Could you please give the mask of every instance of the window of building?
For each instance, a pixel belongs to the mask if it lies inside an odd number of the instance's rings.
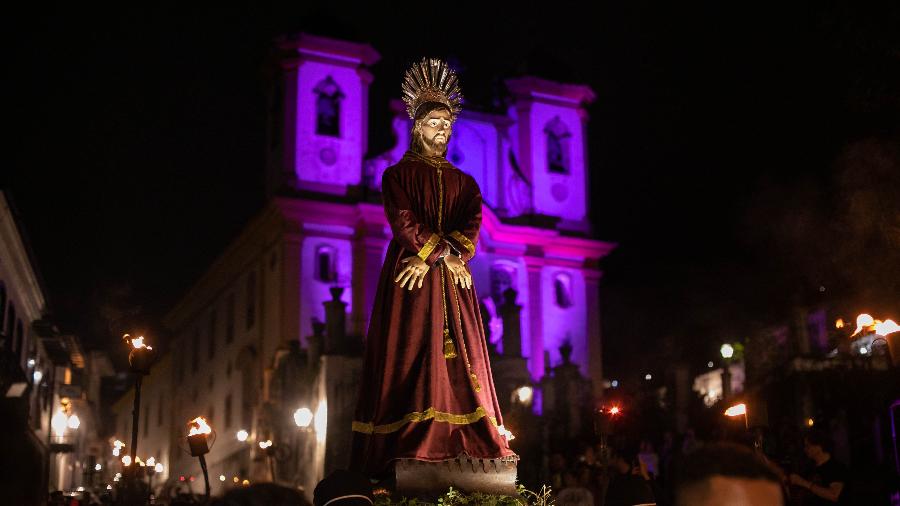
[[[497,263],[491,266],[490,274],[491,288],[491,296],[497,305],[502,304],[504,300],[503,294],[508,288],[516,289],[516,283],[515,268],[509,265]]]
[[[248,330],[252,328],[255,324],[256,318],[256,273],[254,271],[249,274],[247,281],[246,293],[247,299],[245,325]]]
[[[216,341],[216,332],[217,314],[214,309],[210,314],[209,324],[208,329],[208,359],[212,359],[215,355]]]
[[[571,136],[563,122],[557,116],[553,120],[548,123],[544,129],[546,140],[547,170],[554,173],[565,174],[569,174],[569,141]]]
[[[321,135],[335,137],[340,137],[340,103],[344,95],[332,77],[330,75],[317,84],[313,91],[316,95],[316,134]]]
[[[232,427],[232,395],[228,394],[225,398],[224,415],[224,424],[226,429]]]
[[[316,279],[323,282],[334,282],[337,278],[336,266],[337,258],[337,251],[333,246],[327,245],[321,245],[316,248],[315,275]]]
[[[571,277],[565,273],[557,273],[554,278],[554,284],[555,302],[558,307],[563,308],[567,308],[572,306],[572,284]]]
[[[233,342],[235,329],[235,295],[232,293],[227,296],[226,303],[226,313],[225,336],[226,343],[230,343]]]

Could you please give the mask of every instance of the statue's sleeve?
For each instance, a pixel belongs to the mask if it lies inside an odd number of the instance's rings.
[[[466,204],[460,228],[449,233],[444,238],[456,250],[460,253],[460,258],[466,263],[474,257],[479,236],[482,218],[482,195],[475,179],[471,177],[464,191],[463,200]]]
[[[391,228],[394,239],[406,250],[417,255],[421,259],[431,266],[438,260],[441,254],[447,246],[431,228],[419,220],[413,211],[406,191],[393,171],[385,171],[382,180],[382,192],[386,216]]]

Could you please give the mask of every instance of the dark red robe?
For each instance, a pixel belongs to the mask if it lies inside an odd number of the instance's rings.
[[[387,470],[394,459],[437,461],[454,459],[462,455],[483,459],[516,459],[506,439],[490,369],[487,346],[475,288],[465,289],[453,284],[440,255],[451,246],[465,263],[473,258],[481,224],[482,198],[477,182],[442,158],[429,158],[408,152],[401,162],[386,169],[382,181],[385,212],[393,233],[380,278],[368,332],[362,382],[353,428],[354,434],[351,467],[373,475]],[[400,288],[393,280],[405,265],[399,260],[416,254],[430,266],[422,287],[410,290]],[[445,327],[457,356],[447,358]]]

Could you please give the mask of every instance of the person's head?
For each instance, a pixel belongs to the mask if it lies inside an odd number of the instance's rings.
[[[804,452],[811,460],[818,462],[825,460],[830,456],[832,442],[828,434],[822,430],[813,428],[808,431],[804,434]]]
[[[313,502],[315,506],[370,506],[375,503],[372,486],[368,478],[359,473],[345,470],[336,470],[317,484],[314,490]]]
[[[418,110],[413,125],[411,136],[410,150],[417,153],[430,156],[445,156],[452,130],[453,117],[450,110],[443,104],[434,102],[423,104]]]
[[[697,506],[737,505],[748,506],[776,506],[784,504],[782,492],[778,477],[756,454],[746,447],[730,443],[717,443],[702,446],[685,457],[677,468],[674,487],[675,505],[680,506],[688,505]]]
[[[621,474],[627,474],[631,472],[637,459],[637,451],[632,447],[628,445],[612,449],[610,463],[614,470]]]

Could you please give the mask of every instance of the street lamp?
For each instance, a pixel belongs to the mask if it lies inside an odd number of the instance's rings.
[[[136,456],[137,448],[140,403],[141,389],[143,376],[148,375],[151,367],[155,358],[155,353],[152,347],[145,345],[143,336],[133,337],[128,334],[123,334],[123,341],[131,346],[128,358],[130,369],[135,375],[135,390],[133,407],[132,434],[131,446],[129,450],[131,457]]]
[[[723,400],[727,400],[731,395],[731,383],[730,362],[734,354],[734,348],[730,343],[725,343],[720,348],[720,353],[723,359],[722,386],[722,396]]]
[[[249,435],[248,431],[242,429],[238,431],[237,430],[236,437],[238,441],[243,442],[247,441]]]
[[[301,407],[294,412],[293,417],[296,426],[306,431],[310,431],[310,426],[314,418],[313,412],[307,407]]]

